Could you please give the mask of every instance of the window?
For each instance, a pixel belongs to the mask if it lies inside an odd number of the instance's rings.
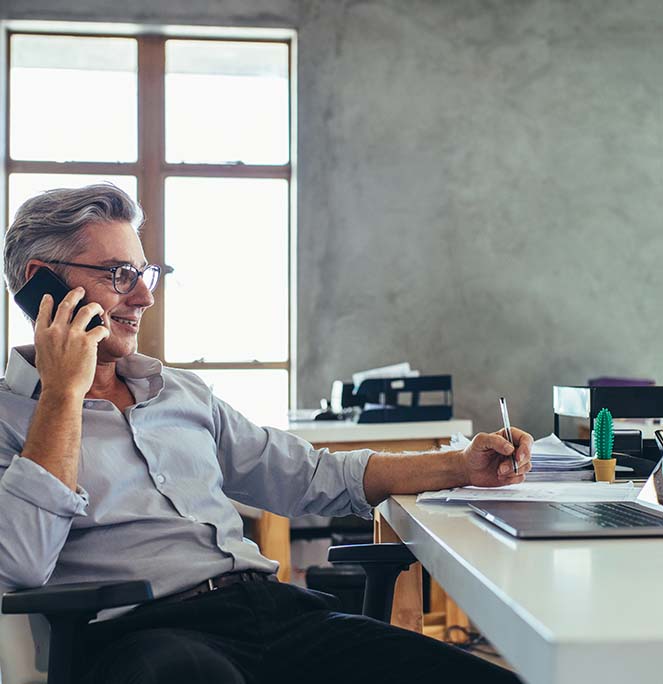
[[[28,197],[48,188],[79,186],[105,179],[117,184],[140,202],[147,216],[142,239],[148,260],[166,267],[154,307],[145,315],[139,342],[140,350],[170,365],[192,369],[214,388],[215,393],[258,423],[281,422],[292,402],[294,341],[292,330],[293,273],[292,248],[293,223],[292,132],[292,35],[215,38],[203,34],[176,35],[75,35],[16,32],[9,34],[8,152],[6,164],[8,225],[20,204]],[[9,347],[32,340],[31,328],[12,301],[7,308],[6,340]]]

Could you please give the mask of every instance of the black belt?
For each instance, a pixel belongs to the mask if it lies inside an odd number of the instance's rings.
[[[187,590],[153,600],[139,606],[136,610],[162,604],[183,601],[223,588],[239,583],[258,582],[278,582],[276,574],[254,571],[243,571],[239,572],[227,573],[206,580],[195,586]]]

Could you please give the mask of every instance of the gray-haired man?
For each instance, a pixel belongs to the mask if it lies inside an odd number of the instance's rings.
[[[427,638],[364,618],[335,612],[329,597],[275,582],[277,564],[261,555],[256,546],[242,536],[242,523],[228,497],[281,514],[370,515],[371,507],[392,493],[409,493],[470,483],[490,486],[519,482],[529,468],[531,436],[514,428],[519,475],[513,472],[510,456],[515,449],[499,434],[479,434],[464,452],[382,455],[366,450],[330,454],[284,432],[255,426],[215,396],[195,374],[163,367],[159,361],[137,354],[137,334],[144,311],[151,306],[159,270],[148,265],[136,230],[141,213],[124,193],[109,184],[74,190],[54,190],[27,201],[20,209],[6,237],[5,274],[13,293],[41,266],[53,267],[73,289],[52,317],[52,299],[44,297],[35,326],[34,347],[13,350],[0,392],[0,586],[12,588],[90,580],[149,579],[160,601],[88,627],[88,662],[80,664],[84,680],[97,683],[142,682],[239,683],[290,680],[340,683],[421,681],[425,678],[465,676],[474,681],[516,682],[512,674]],[[101,315],[105,325],[85,331],[94,314]],[[75,305],[85,296],[89,303],[71,318]],[[210,294],[210,310],[222,305]]]

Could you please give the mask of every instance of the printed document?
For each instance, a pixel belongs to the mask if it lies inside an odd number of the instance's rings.
[[[597,482],[527,482],[495,488],[465,487],[420,493],[417,498],[417,503],[457,503],[469,501],[508,500],[515,501],[551,501],[567,503],[579,502],[626,501],[636,500],[640,487],[629,481],[615,484]]]

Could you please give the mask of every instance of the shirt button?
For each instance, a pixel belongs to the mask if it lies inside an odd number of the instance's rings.
[[[165,482],[165,478],[163,475],[159,474],[156,477],[157,482],[161,484],[162,484]]]
[[[193,515],[186,516],[190,521],[195,522],[197,521],[197,517]]]

